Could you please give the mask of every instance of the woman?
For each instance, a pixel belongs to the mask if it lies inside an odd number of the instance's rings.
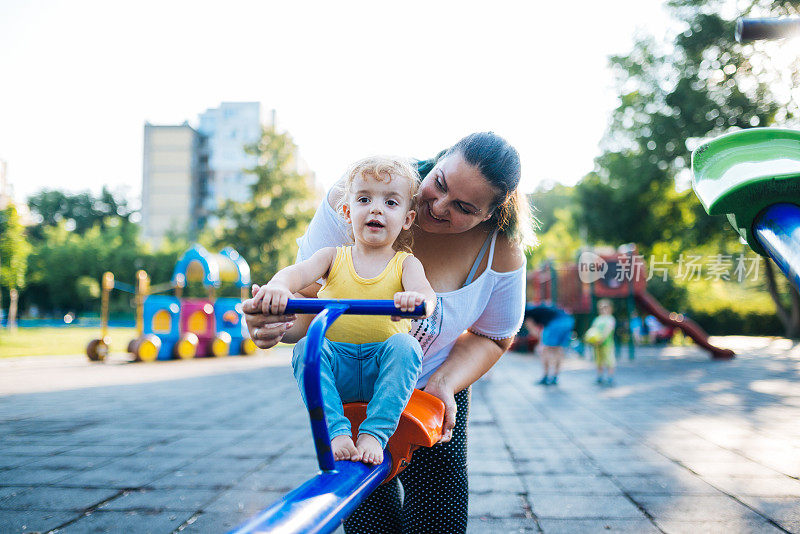
[[[422,262],[427,277],[437,295],[437,307],[431,317],[414,323],[411,333],[419,340],[424,352],[422,375],[416,386],[444,401],[446,411],[443,436],[439,445],[415,451],[412,464],[391,482],[382,486],[345,521],[345,532],[465,532],[467,521],[466,433],[470,386],[493,366],[510,345],[522,322],[525,294],[525,259],[522,246],[533,241],[527,204],[518,189],[521,171],[518,153],[504,139],[492,133],[475,133],[466,137],[433,160],[418,163],[422,180],[419,188],[417,217],[413,232],[413,254]],[[342,190],[334,186],[314,216],[305,235],[299,241],[299,259],[305,259],[320,248],[350,242],[345,221],[334,212]],[[250,306],[244,305],[248,329],[257,346],[268,349],[280,341],[295,342],[305,334],[310,316],[267,316]],[[315,296],[318,286],[303,291],[304,296]]]

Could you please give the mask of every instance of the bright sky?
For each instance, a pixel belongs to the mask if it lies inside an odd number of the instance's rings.
[[[524,191],[530,191],[542,180],[574,183],[591,169],[615,99],[606,56],[630,51],[635,30],[661,35],[670,23],[658,0],[580,0],[571,2],[465,1],[346,2],[250,1],[215,2],[146,0],[134,2],[3,0],[0,7],[0,152],[19,201],[43,187],[98,191],[104,183],[137,198],[141,190],[143,123],[195,123],[198,114],[225,101],[261,101],[263,117],[276,108],[279,127],[289,131],[323,187],[332,184],[351,162],[374,153],[429,157],[471,131],[492,130],[508,139],[522,154]]]

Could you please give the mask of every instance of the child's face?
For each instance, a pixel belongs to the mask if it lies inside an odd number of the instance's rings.
[[[416,213],[411,209],[410,188],[405,179],[393,177],[389,180],[385,179],[379,180],[372,177],[359,176],[355,178],[348,194],[348,201],[344,206],[344,214],[347,221],[352,226],[355,241],[374,247],[392,245],[402,230],[410,229]]]
[[[606,305],[602,305],[600,306],[599,307],[599,313],[603,315],[609,315],[612,313],[612,309],[610,306]]]

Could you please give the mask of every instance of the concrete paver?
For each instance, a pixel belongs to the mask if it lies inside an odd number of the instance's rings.
[[[469,436],[470,532],[800,532],[800,349],[786,340],[724,339],[741,353],[733,362],[714,362],[693,347],[643,348],[635,361],[621,360],[616,387],[596,387],[590,362],[573,357],[567,361],[558,387],[536,386],[540,371],[537,357],[509,353],[473,390]],[[229,530],[314,474],[316,466],[307,417],[289,367],[289,350],[281,348],[257,357],[136,365],[115,362],[93,365],[80,359],[36,358],[0,362],[0,532],[220,532]]]
[[[133,510],[126,511],[97,511],[80,517],[73,522],[59,528],[54,532],[71,534],[75,533],[100,532],[133,532],[145,534],[157,534],[163,532],[172,532],[192,517],[191,512],[153,512]]]
[[[66,488],[62,487],[39,486],[12,497],[8,497],[0,501],[0,510],[16,510],[21,511],[25,510],[52,511],[67,511],[72,510],[81,511],[118,496],[119,492],[113,489]]]
[[[598,533],[609,532],[635,534],[650,534],[662,532],[657,527],[646,518],[636,519],[559,519],[543,518],[538,521],[543,531],[552,534]]]
[[[173,488],[168,490],[162,489],[141,489],[124,492],[116,498],[98,506],[98,510],[116,510],[120,511],[131,510],[136,510],[157,512],[168,511],[196,511],[203,508],[205,504],[216,498],[218,492],[214,490],[191,488]]]
[[[49,532],[49,531],[67,523],[76,517],[75,514],[60,512],[47,512],[27,510],[18,511],[12,510],[5,510],[0,513],[0,532],[27,533]]]

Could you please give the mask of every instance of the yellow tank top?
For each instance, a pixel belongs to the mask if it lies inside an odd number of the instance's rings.
[[[395,292],[403,291],[402,280],[402,266],[405,258],[412,255],[406,252],[397,252],[380,274],[373,278],[365,279],[358,275],[352,262],[352,246],[337,247],[336,256],[324,285],[318,292],[318,297],[328,299],[393,299]],[[374,342],[383,342],[395,333],[409,333],[412,320],[406,319],[394,322],[387,316],[341,315],[327,331],[326,336],[331,341],[360,344]]]

